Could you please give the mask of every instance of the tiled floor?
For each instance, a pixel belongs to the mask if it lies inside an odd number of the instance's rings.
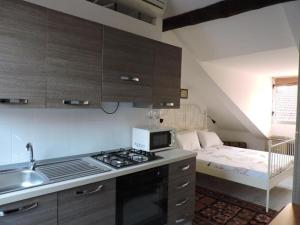
[[[255,188],[232,182],[210,176],[202,174],[197,174],[197,185],[208,189],[235,197],[240,199],[260,205],[265,205],[266,191]],[[289,203],[292,199],[292,177],[289,177],[278,185],[278,187],[273,188],[270,193],[270,208],[276,210],[280,210]]]

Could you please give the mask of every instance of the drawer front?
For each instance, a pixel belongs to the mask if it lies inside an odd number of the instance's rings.
[[[62,225],[114,225],[115,223],[115,179],[111,180],[100,182],[89,185],[79,187],[61,192],[58,193],[58,224]]]
[[[195,174],[191,174],[191,175],[186,176],[176,179],[170,180],[169,183],[169,195],[172,199],[173,194],[175,196],[181,193],[194,192],[195,192]]]
[[[174,163],[170,165],[169,170],[169,179],[171,180],[183,177],[191,174],[195,174],[195,169],[196,159],[194,158],[190,158],[192,159],[189,159]]]
[[[187,192],[185,193],[181,193],[176,196],[173,196],[168,202],[169,214],[168,214],[169,216],[173,215],[177,215],[178,213],[185,212],[193,213],[194,209],[195,199],[195,193],[191,192]]]
[[[175,216],[169,217],[168,224],[169,225],[190,225],[192,224],[193,216],[193,215],[182,213],[180,214],[179,214]]]
[[[49,195],[43,196],[5,205],[0,207],[0,224],[3,225],[57,225],[57,194],[51,194]]]

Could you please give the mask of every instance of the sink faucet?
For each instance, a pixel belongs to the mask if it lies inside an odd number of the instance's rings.
[[[31,143],[27,143],[26,146],[27,151],[31,152],[30,153],[30,160],[29,169],[31,170],[35,170],[36,163],[34,159],[33,148],[32,144]]]

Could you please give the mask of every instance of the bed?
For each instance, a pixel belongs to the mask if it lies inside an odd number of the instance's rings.
[[[295,140],[287,140],[273,145],[271,140],[268,140],[268,151],[260,151],[252,149],[247,149],[222,145],[206,147],[207,148],[195,147],[192,151],[197,151],[196,171],[202,173],[220,178],[265,190],[266,190],[266,211],[268,211],[269,207],[270,190],[283,180],[292,175],[293,173],[293,169],[295,149]],[[164,120],[163,126],[168,127],[172,127],[181,132],[182,130],[196,132],[200,130],[207,130],[208,126],[207,113],[195,105],[186,104],[181,106],[181,109],[171,110],[163,110],[160,112],[161,116]],[[194,142],[191,138],[187,142]]]

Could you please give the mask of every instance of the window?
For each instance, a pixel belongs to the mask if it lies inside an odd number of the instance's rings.
[[[273,122],[276,123],[290,123],[292,124],[296,122],[297,106],[297,93],[298,89],[297,82],[297,78],[277,78],[274,83],[273,98]]]

